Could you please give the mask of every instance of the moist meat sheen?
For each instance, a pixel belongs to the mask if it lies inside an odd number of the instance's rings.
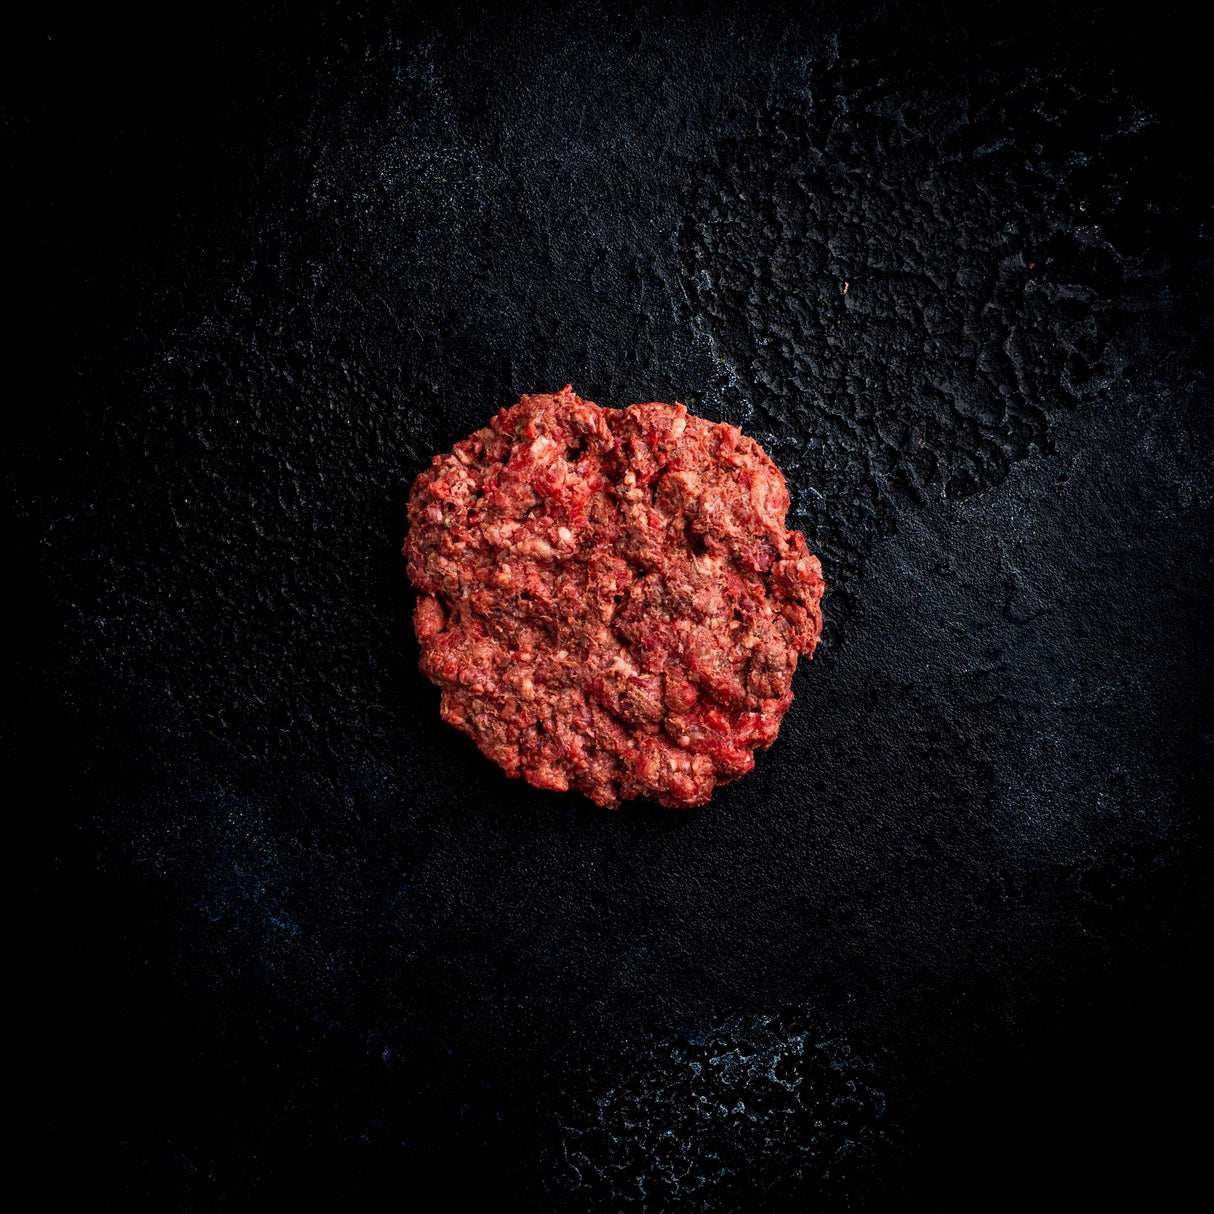
[[[414,616],[423,672],[442,689],[441,713],[507,772],[543,789],[577,789],[605,808],[639,796],[678,808],[706,803],[715,787],[752,769],[755,750],[770,746],[792,701],[791,681],[800,654],[812,655],[821,630],[822,569],[800,533],[784,527],[790,497],[782,474],[757,444],[734,427],[691,416],[682,404],[645,403],[616,411],[581,399],[567,386],[556,395],[527,395],[417,476],[409,503],[410,530],[404,546],[410,577],[420,592]]]

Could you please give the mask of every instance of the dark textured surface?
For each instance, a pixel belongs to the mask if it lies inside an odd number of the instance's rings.
[[[578,7],[510,14],[283,6],[199,26],[40,16],[10,40],[3,123],[20,239],[12,361],[38,371],[17,402],[4,478],[17,523],[14,761],[35,778],[28,1039],[42,1082],[26,1104],[40,1142],[79,1161],[95,1204],[226,1209],[296,1193],[363,1200],[384,1180],[408,1194],[429,1180],[555,1209],[979,1208],[1134,1197],[1166,1204],[1198,1167],[1198,1133],[1185,1101],[1208,1061],[1197,994],[1209,856],[1211,523],[1209,142],[1194,130],[1210,99],[1192,32],[1167,16],[1133,29],[1096,10],[825,7],[808,16],[770,6]],[[615,815],[507,780],[437,716],[437,694],[417,672],[401,546],[405,487],[427,460],[519,396],[568,383],[605,406],[664,399],[742,426],[778,461],[829,585],[826,634],[777,741],[748,777],[688,815],[635,806]]]
[[[586,1073],[557,1102],[554,1118],[558,1149],[546,1165],[545,1195],[556,1203],[603,1210],[656,1208],[666,1210],[770,1209],[805,1201],[809,1192],[823,1204],[860,1204],[888,1150],[883,1119],[884,1099],[844,1040],[835,1039],[811,1009],[783,1008],[779,1012],[732,1018],[677,1038],[629,1042],[629,1062]]]

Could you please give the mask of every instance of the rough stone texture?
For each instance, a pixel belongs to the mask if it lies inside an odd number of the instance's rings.
[[[560,1142],[548,1166],[547,1197],[588,1210],[660,1209],[674,1211],[770,1209],[803,1200],[808,1189],[822,1202],[859,1204],[890,1147],[882,1126],[884,1098],[845,1041],[832,1038],[812,1009],[791,1008],[711,1023],[681,1037],[638,1042],[602,1076],[590,1072],[582,1089],[570,1092],[554,1113]]]
[[[907,1149],[854,1156],[842,1188],[807,1156],[787,1206],[992,1208],[1001,1197],[1177,1204],[1198,1145],[1183,1097],[1201,1061],[1195,964],[1209,861],[1211,518],[1209,141],[1192,128],[1209,103],[1199,43],[1160,8],[1137,24],[1098,10],[874,6],[605,8],[588,2],[552,12],[269,6],[254,17],[212,13],[206,28],[144,27],[133,16],[33,14],[10,41],[3,116],[22,246],[13,347],[39,378],[15,409],[3,475],[17,524],[13,759],[33,768],[35,974],[21,986],[40,1083],[24,1107],[49,1142],[79,1143],[94,1202],[217,1209],[298,1191],[361,1201],[384,1179],[431,1175],[576,1211],[586,1194],[545,1170],[561,1143],[552,1112],[597,1092],[631,1091],[640,1110],[694,1099],[661,1048],[711,1023],[811,1008],[825,1040],[847,1041],[886,1109],[865,1126]],[[507,781],[439,720],[408,633],[412,600],[399,558],[407,486],[427,459],[482,423],[484,403],[570,382],[598,401],[683,400],[696,414],[744,425],[787,474],[796,525],[825,564],[827,631],[768,764],[679,821],[639,808],[610,816]],[[777,1106],[721,1129],[732,1150],[764,1167],[768,1133],[789,1125]]]

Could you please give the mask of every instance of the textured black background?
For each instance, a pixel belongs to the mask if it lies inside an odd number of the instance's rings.
[[[6,487],[18,525],[10,585],[17,724],[5,733],[33,846],[15,853],[29,970],[16,995],[37,1083],[18,1107],[52,1161],[48,1192],[81,1183],[106,1208],[238,1208],[288,1196],[365,1199],[384,1181],[406,1200],[429,1186],[547,1209],[993,1208],[1177,1200],[1205,1144],[1187,1101],[1206,1081],[1200,973],[1210,797],[1211,449],[1208,77],[1194,32],[1158,4],[1129,24],[1101,10],[963,6],[541,6],[511,10],[271,5],[255,14],[37,16],[7,39],[5,132],[13,277]],[[826,633],[777,742],[748,777],[684,816],[635,805],[617,814],[508,781],[437,716],[437,692],[418,675],[400,547],[406,486],[428,459],[525,392],[569,383],[604,406],[673,398],[758,437],[789,477],[794,517],[827,569]]]

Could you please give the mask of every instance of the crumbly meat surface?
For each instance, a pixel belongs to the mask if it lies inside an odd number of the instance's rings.
[[[581,399],[568,386],[555,395],[526,395],[416,478],[409,503],[410,530],[404,545],[409,575],[420,592],[414,616],[423,672],[442,689],[441,714],[506,771],[544,789],[577,789],[605,808],[639,796],[678,808],[707,802],[714,788],[752,769],[755,750],[769,747],[792,700],[791,682],[799,654],[812,655],[821,630],[822,569],[800,533],[784,527],[789,498],[784,478],[758,444],[734,427],[694,417],[680,404],[646,403],[616,411]]]

